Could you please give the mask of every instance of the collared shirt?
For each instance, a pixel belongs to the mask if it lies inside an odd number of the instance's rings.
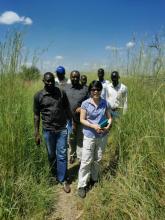
[[[66,92],[70,105],[73,117],[73,120],[78,123],[80,122],[80,113],[77,113],[75,112],[78,107],[81,107],[81,103],[88,98],[88,88],[86,87],[84,87],[80,84],[79,84],[75,87],[74,88],[72,84],[66,84],[64,88],[64,89]]]
[[[111,83],[107,85],[105,89],[104,97],[107,101],[112,110],[118,108],[119,108],[123,109],[123,113],[125,113],[127,109],[127,88],[124,84],[120,83],[115,87],[114,87],[112,83]]]
[[[59,131],[65,128],[66,126],[67,118],[69,119],[71,115],[70,111],[70,107],[68,99],[65,92],[56,87],[55,87],[53,92],[51,93],[48,92],[44,89],[41,90],[35,94],[34,99],[34,103],[33,108],[34,114],[40,116],[41,113],[41,115],[43,128],[48,130]]]
[[[81,106],[81,108],[85,110],[86,112],[86,119],[89,123],[94,124],[98,124],[104,120],[105,118],[106,120],[106,115],[105,115],[107,108],[107,104],[106,100],[105,100],[101,98],[98,106],[97,107],[92,103],[91,98],[89,98],[83,102]],[[83,134],[87,137],[92,138],[97,137],[101,137],[105,135],[106,134],[99,134],[92,128],[90,128],[86,126],[84,126],[83,129]]]
[[[71,84],[71,80],[67,78],[64,78],[64,80],[60,81],[59,80],[56,76],[55,79],[56,86],[62,89],[64,88],[66,84]]]
[[[100,83],[102,83],[102,87],[103,87],[101,94],[101,97],[104,98],[105,98],[106,94],[105,95],[106,91],[107,84],[108,86],[110,83],[110,81],[106,80],[104,80]]]

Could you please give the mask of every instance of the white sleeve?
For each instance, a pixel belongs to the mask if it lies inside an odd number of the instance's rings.
[[[104,85],[101,93],[101,97],[106,100],[106,86]]]

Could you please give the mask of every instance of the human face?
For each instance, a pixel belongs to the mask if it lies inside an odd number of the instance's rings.
[[[104,72],[98,72],[98,78],[100,82],[101,80],[101,83],[104,79]]]
[[[92,89],[91,87],[91,97],[94,98],[100,98],[101,92],[100,88],[93,87]]]
[[[87,78],[86,77],[82,77],[81,79],[81,83],[82,85],[86,85],[87,81]]]
[[[71,82],[73,86],[78,85],[80,80],[80,73],[77,71],[73,72],[72,72],[70,76]]]
[[[115,75],[116,76],[112,76],[111,78],[113,86],[116,87],[118,85],[119,81],[119,76]]]
[[[61,81],[65,79],[65,74],[63,73],[56,73],[57,77],[58,77],[59,81]]]
[[[43,80],[43,81],[45,85],[45,89],[49,92],[50,92],[54,89],[55,83],[54,76],[48,74],[48,75],[45,76]]]

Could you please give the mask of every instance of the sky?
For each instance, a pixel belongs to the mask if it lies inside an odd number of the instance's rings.
[[[25,47],[32,54],[37,50],[38,61],[37,65],[44,71],[54,71],[58,65],[62,65],[69,71],[76,69],[82,71],[88,71],[102,67],[108,68],[110,55],[115,49],[125,51],[136,46],[133,36],[137,39],[141,39],[146,34],[152,36],[164,28],[165,18],[165,0],[41,0],[6,0],[4,1],[0,0],[0,38],[4,35],[6,31],[16,29],[25,31],[24,41]],[[29,65],[31,62],[31,55],[29,58]]]

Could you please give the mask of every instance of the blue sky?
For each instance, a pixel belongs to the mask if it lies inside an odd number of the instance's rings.
[[[35,0],[8,0],[2,1],[0,0],[0,35],[2,36],[7,30],[15,28],[26,30],[25,41],[25,47],[33,51],[36,49],[39,51],[48,48],[46,52],[40,54],[38,66],[42,67],[43,71],[54,71],[57,65],[65,65],[67,72],[74,69],[83,70],[90,70],[98,68],[102,66],[106,68],[108,65],[110,54],[114,48],[125,50],[134,46],[135,46],[132,40],[132,35],[136,36],[136,39],[141,39],[146,33],[152,37],[156,33],[160,31],[160,29],[164,27],[165,19],[165,0],[78,0],[41,0],[43,1]]]

